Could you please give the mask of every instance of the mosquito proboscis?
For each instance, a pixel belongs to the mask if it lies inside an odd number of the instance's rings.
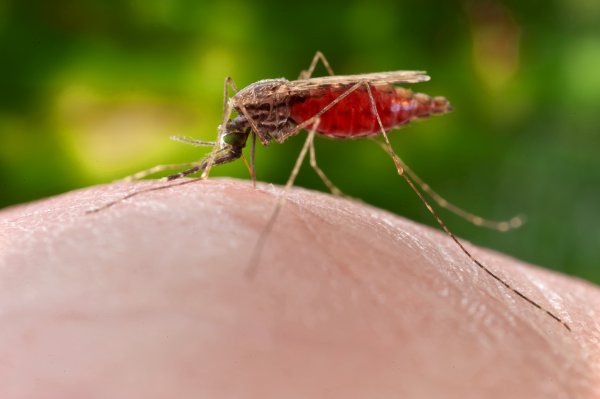
[[[130,179],[139,179],[164,170],[185,169],[181,172],[166,177],[170,181],[201,172],[201,179],[206,179],[212,166],[231,162],[242,157],[250,172],[254,185],[256,180],[254,158],[256,137],[264,146],[273,141],[281,143],[305,129],[309,132],[283,191],[279,196],[269,219],[253,250],[246,275],[254,275],[269,234],[284,204],[288,190],[293,185],[301,165],[308,153],[311,166],[334,196],[342,193],[318,166],[314,146],[314,135],[318,135],[343,139],[383,137],[383,143],[379,143],[393,160],[398,173],[407,183],[447,235],[474,264],[507,289],[557,322],[571,332],[569,325],[558,316],[515,288],[477,259],[449,229],[422,193],[427,194],[441,207],[478,226],[504,231],[519,227],[524,221],[520,215],[506,221],[491,221],[466,211],[444,199],[420,179],[396,154],[388,138],[388,132],[416,120],[450,112],[452,108],[447,99],[441,96],[433,97],[396,86],[397,84],[426,82],[431,78],[423,71],[399,71],[353,75],[334,75],[332,68],[322,53],[317,51],[308,69],[302,72],[297,80],[269,79],[258,81],[238,91],[232,79],[226,78],[224,86],[224,99],[222,119],[215,143],[177,137],[173,139],[197,146],[212,146],[210,154],[198,162],[175,165],[162,165],[131,175]],[[139,194],[194,182],[199,179],[194,179],[138,191],[89,211],[96,212]],[[330,76],[311,78],[319,61],[323,64]],[[246,161],[242,151],[251,136],[251,148],[250,165]],[[234,110],[238,116],[230,118]],[[235,94],[229,97],[230,88]]]

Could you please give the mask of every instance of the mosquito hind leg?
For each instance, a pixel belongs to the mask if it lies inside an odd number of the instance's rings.
[[[498,231],[503,232],[518,228],[523,225],[525,221],[525,217],[521,215],[515,216],[508,220],[502,221],[496,221],[487,219],[467,211],[450,202],[435,191],[416,174],[403,160],[397,157],[404,170],[414,182],[442,208],[447,210],[470,223],[474,225],[487,228]],[[387,153],[390,152],[386,145],[375,139],[371,139],[377,144]]]
[[[402,162],[392,147],[378,112],[371,88],[368,82],[364,82],[369,95],[372,111],[376,118],[386,145],[388,152],[397,168],[397,172],[408,184],[422,202],[441,228],[470,260],[476,266],[507,289],[563,326],[566,330],[571,331],[571,329],[567,323],[559,317],[514,287],[476,258],[447,226],[439,216],[421,191],[417,187],[403,166]]]
[[[319,60],[320,60],[330,76],[335,75],[329,63],[321,51],[317,51],[314,56],[308,69],[301,72],[298,78],[300,80],[312,78],[311,77],[316,67]]]

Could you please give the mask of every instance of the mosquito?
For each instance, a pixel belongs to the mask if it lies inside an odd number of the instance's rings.
[[[283,78],[260,80],[240,90],[229,76],[225,79],[222,121],[218,128],[217,140],[213,143],[176,136],[170,138],[192,145],[213,147],[209,155],[197,162],[173,165],[160,165],[125,178],[129,180],[137,180],[165,170],[185,169],[178,173],[166,177],[170,181],[201,172],[200,179],[207,179],[212,166],[224,164],[242,158],[249,170],[254,186],[256,182],[254,157],[257,137],[265,147],[272,142],[281,143],[305,129],[309,132],[290,175],[269,219],[255,245],[246,274],[253,276],[267,238],[286,199],[287,193],[293,184],[308,152],[311,166],[333,195],[343,195],[317,164],[314,142],[314,135],[340,139],[370,138],[383,137],[383,142],[377,142],[393,160],[398,174],[405,180],[446,234],[476,266],[507,289],[557,322],[571,332],[569,325],[559,317],[508,283],[476,258],[447,226],[439,216],[423,193],[427,194],[441,207],[476,225],[500,231],[507,231],[522,225],[523,219],[519,215],[507,221],[491,221],[466,211],[447,201],[433,190],[410,169],[395,152],[388,138],[388,132],[416,120],[450,112],[453,108],[445,97],[417,93],[395,85],[425,82],[431,79],[424,71],[398,71],[352,75],[336,76],[322,52],[316,52],[307,70],[302,71],[298,79],[291,81]],[[199,179],[192,179],[173,184],[137,191],[90,211],[97,212],[141,193],[194,182]],[[320,60],[330,76],[311,78]],[[251,157],[248,165],[242,151],[251,137]],[[238,115],[231,118],[233,111]],[[231,88],[233,96],[228,95]]]

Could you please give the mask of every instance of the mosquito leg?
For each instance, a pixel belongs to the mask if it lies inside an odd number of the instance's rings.
[[[187,184],[202,179],[201,177],[196,179],[186,180],[180,183],[170,184],[144,189],[128,194],[116,200],[112,201],[97,208],[88,211],[85,213],[94,213],[103,210],[142,193],[160,190],[175,186]],[[242,156],[242,152],[241,149],[233,148],[225,148],[218,151],[213,160],[213,163],[218,165],[230,162],[235,160]],[[192,174],[202,171],[207,167],[208,161],[208,157],[201,161],[190,164],[179,165],[184,167],[193,166],[192,168],[176,174],[167,177],[167,181],[173,180]]]
[[[144,178],[154,174],[169,170],[189,168],[197,164],[196,162],[189,162],[191,163],[177,164],[158,165],[143,171],[138,172],[134,174],[127,176],[118,181],[131,181],[144,179]],[[214,146],[216,143],[196,140],[178,136],[172,136],[171,139],[177,141],[198,146]]]
[[[403,168],[409,176],[419,187],[422,191],[426,193],[441,207],[451,212],[474,225],[483,227],[503,232],[518,228],[524,224],[525,220],[524,216],[520,215],[514,217],[509,220],[503,221],[495,221],[487,219],[469,212],[451,203],[436,192],[426,183],[411,169],[410,169],[402,159],[397,157]],[[377,144],[387,153],[390,154],[387,145],[376,140],[377,139],[371,139]]]
[[[340,196],[344,196],[344,193],[340,189],[335,186],[318,165],[317,163],[314,142],[314,140],[311,140],[309,149],[309,153],[310,159],[309,157],[311,167],[312,167],[333,195]]]
[[[250,172],[254,190],[256,187],[256,172],[255,163],[256,141],[256,134],[252,129],[251,134],[251,149]]]
[[[502,232],[504,232],[521,227],[525,221],[525,217],[521,215],[514,216],[510,220],[500,221],[493,221],[474,214],[463,209],[451,203],[436,192],[417,175],[400,159],[407,174],[420,186],[422,190],[430,196],[440,207],[444,208],[474,225],[484,227]]]
[[[203,172],[201,178],[197,179],[188,180],[178,183],[159,186],[141,190],[129,194],[117,200],[108,203],[98,208],[92,209],[85,213],[95,213],[110,207],[122,201],[143,193],[160,190],[179,185],[189,184],[198,180],[207,178],[209,171],[213,164],[219,164],[229,162],[240,157],[242,155],[241,151],[233,151],[230,149],[219,149],[221,138],[224,132],[226,123],[228,121],[232,111],[232,107],[229,101],[229,86],[234,92],[238,91],[233,79],[226,77],[224,84],[224,99],[222,123],[219,127],[217,139],[215,142],[208,142],[176,136],[170,138],[174,140],[198,146],[211,146],[213,147],[208,157],[203,160],[198,162],[174,165],[159,165],[149,169],[127,177],[123,180],[136,180],[141,179],[152,174],[167,170],[186,168],[192,167],[182,172],[167,177],[167,180],[172,180],[201,171]]]
[[[329,63],[321,51],[317,51],[314,56],[308,69],[301,72],[299,76],[298,80],[309,79],[312,75],[316,67],[319,60],[320,60],[330,76],[335,75]]]
[[[230,87],[231,87],[234,93],[237,94],[238,90],[236,85],[232,78],[229,76],[227,76],[225,80],[225,84]],[[228,98],[228,97],[229,96],[225,97]]]
[[[287,198],[287,193],[292,186],[297,176],[301,166],[306,156],[306,154],[313,141],[316,130],[320,120],[318,118],[308,135],[284,188],[282,193],[279,194],[275,207],[269,219],[256,243],[247,268],[245,272],[246,277],[250,278],[254,277],[260,258],[263,249],[267,238],[272,229],[277,218]]]
[[[396,166],[398,174],[403,177],[425,206],[429,212],[444,231],[458,246],[465,255],[478,267],[506,288],[536,308],[545,313],[550,317],[559,323],[569,331],[572,331],[568,324],[559,317],[542,306],[512,286],[492,271],[471,254],[457,237],[452,233],[408,175],[403,167],[403,164],[393,149],[383,125],[379,114],[377,110],[375,101],[369,83],[365,82],[366,88],[370,98],[372,112],[376,117],[386,144],[388,151]]]

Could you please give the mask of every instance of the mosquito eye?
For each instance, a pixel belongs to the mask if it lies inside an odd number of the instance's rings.
[[[240,147],[245,145],[245,140],[246,142],[247,135],[242,133],[230,133],[223,136],[223,141],[227,144],[236,147]]]

